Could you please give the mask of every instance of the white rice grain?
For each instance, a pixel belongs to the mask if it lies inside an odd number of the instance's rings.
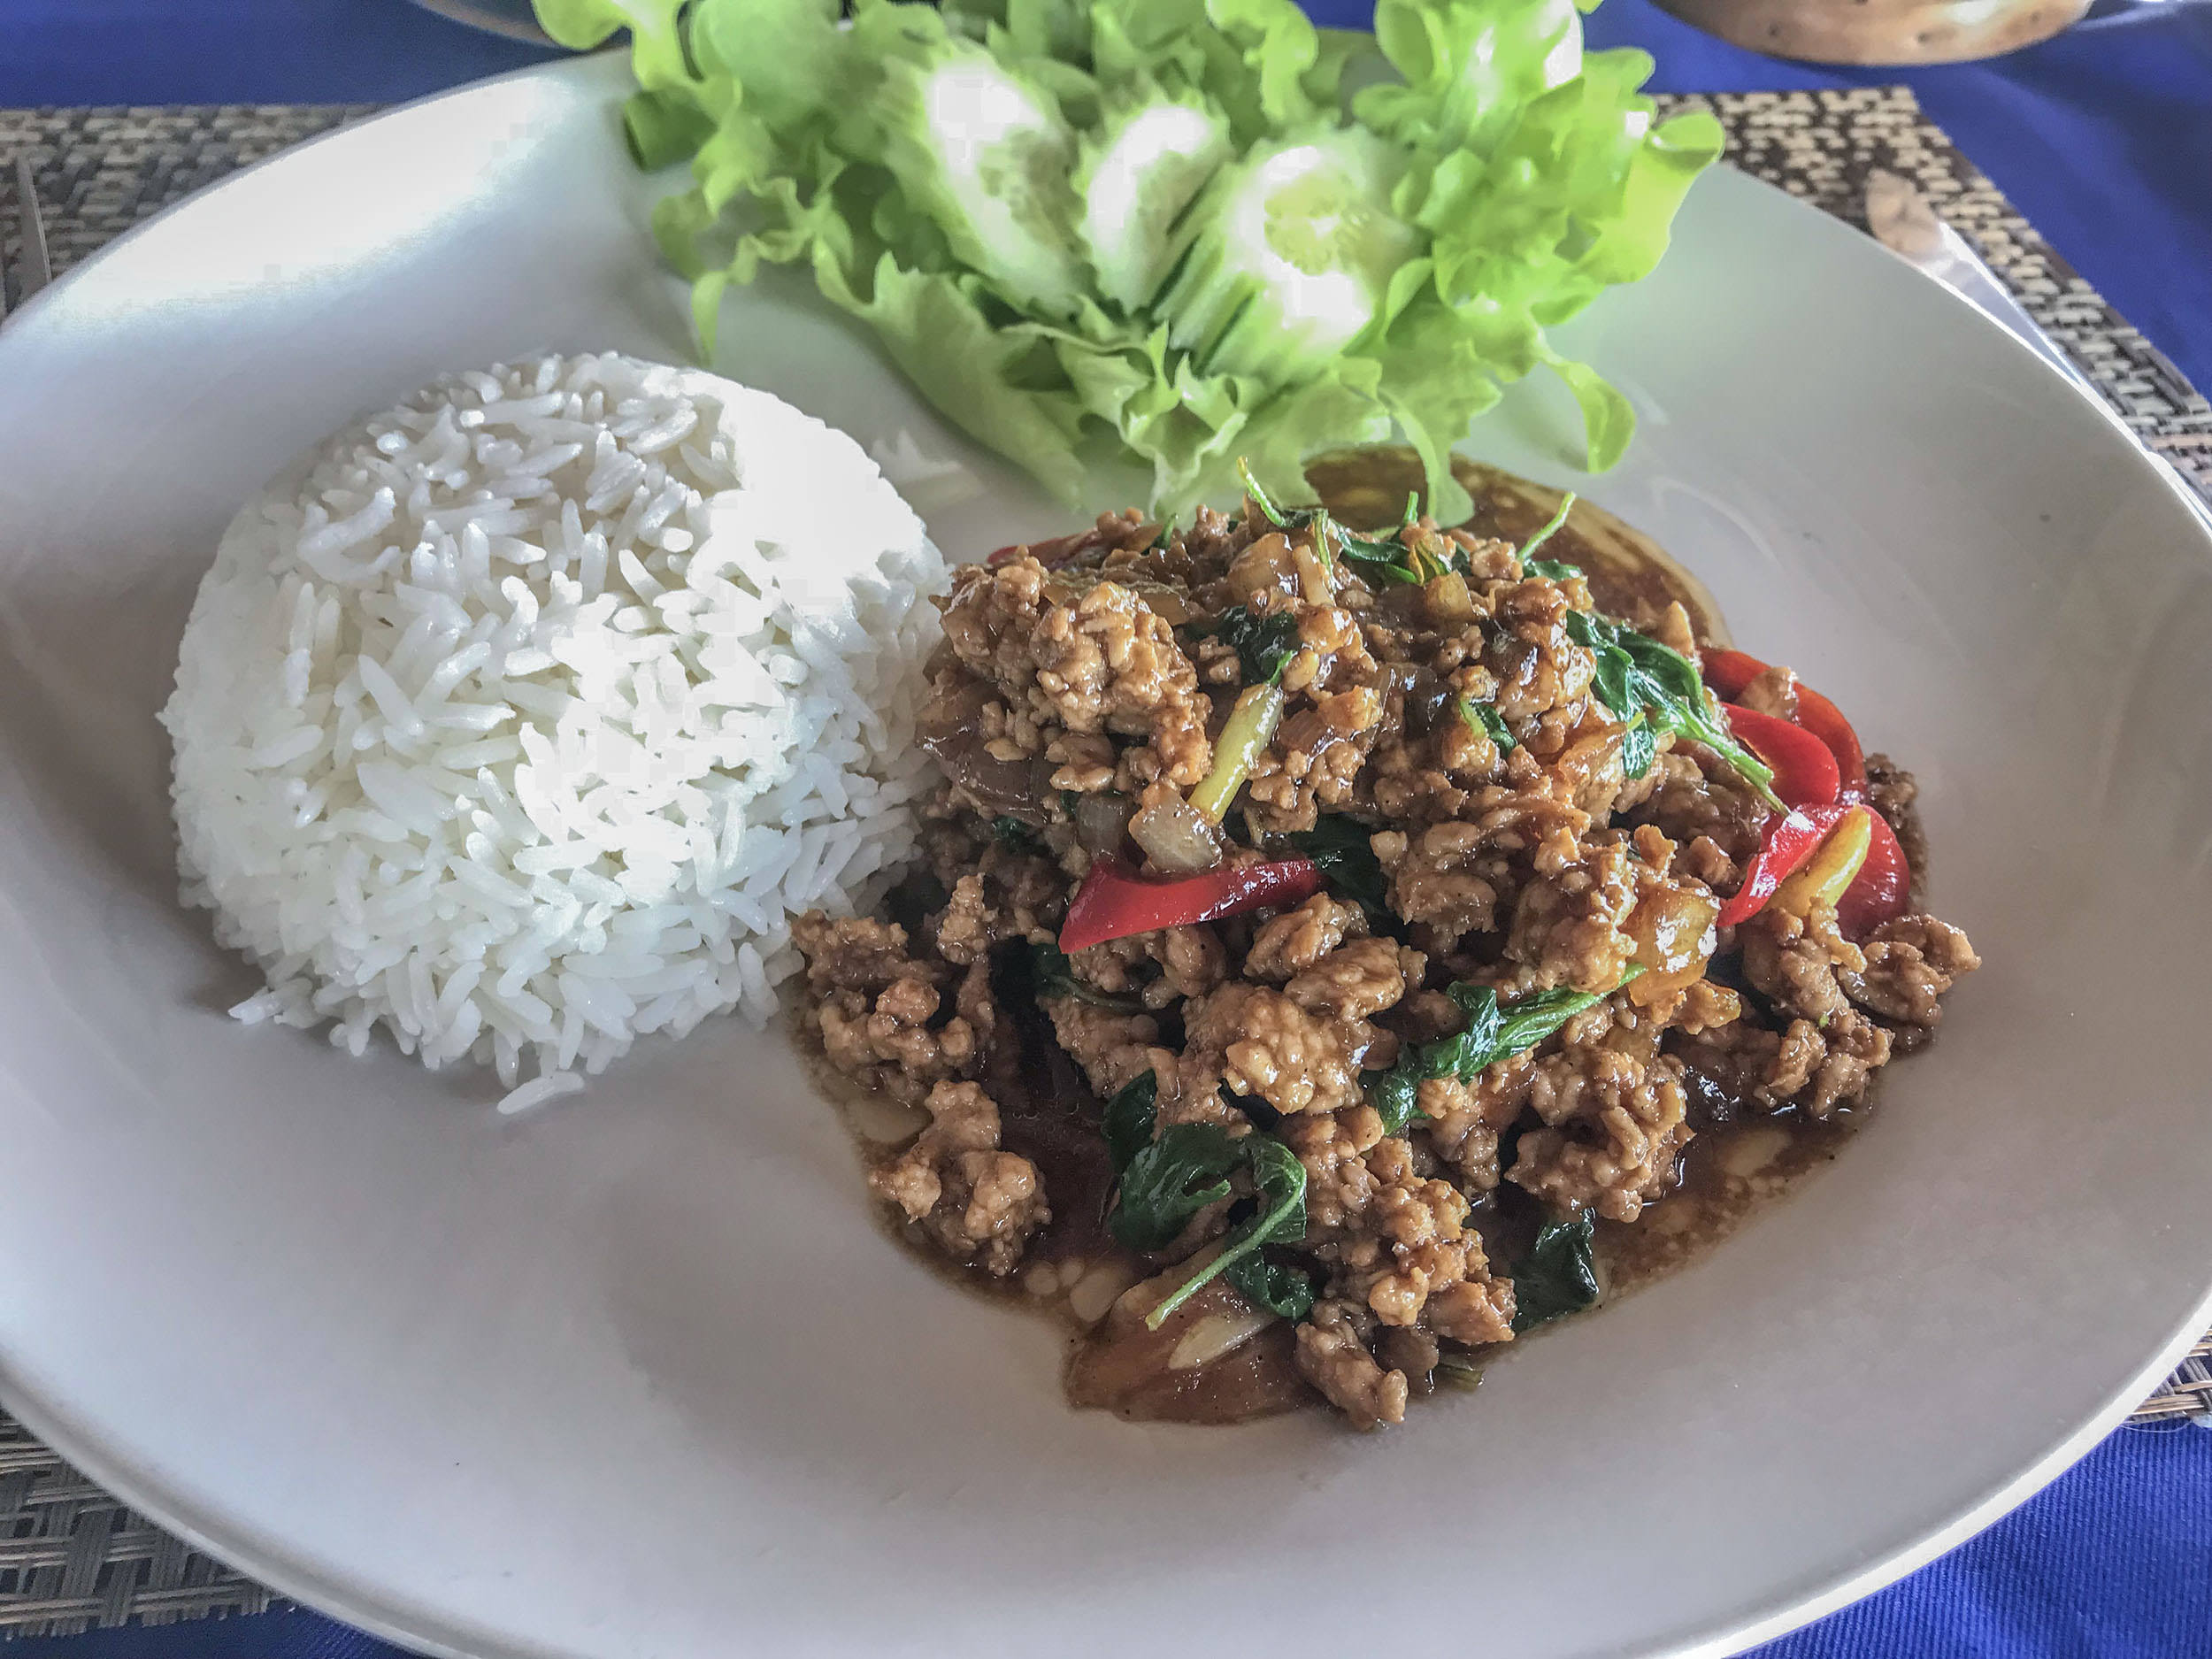
[[[684,1033],[713,1011],[764,1023],[797,962],[789,924],[805,908],[866,909],[911,850],[922,764],[911,742],[946,567],[912,513],[853,442],[773,398],[710,375],[613,356],[540,358],[441,380],[401,407],[346,430],[280,478],[232,521],[195,604],[165,722],[175,744],[175,799],[186,902],[213,910],[217,938],[262,965],[269,984],[232,1010],[244,1023],[330,1024],[333,1044],[362,1054],[379,1024],[431,1067],[469,1057],[496,1068],[511,1113],[574,1091],[646,1033]]]

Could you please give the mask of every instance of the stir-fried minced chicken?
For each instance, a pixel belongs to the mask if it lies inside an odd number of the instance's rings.
[[[831,1065],[928,1115],[928,1127],[872,1175],[872,1188],[921,1239],[995,1277],[1010,1274],[1062,1203],[1032,1159],[1003,1146],[992,1045],[1012,1041],[1011,995],[1027,1002],[1096,1096],[1059,1108],[1099,1132],[1101,1102],[1144,1090],[1143,1150],[1205,1149],[1222,1184],[1155,1218],[1129,1277],[1172,1283],[1175,1262],[1234,1258],[1221,1283],[1296,1320],[1294,1363],[1310,1386],[1359,1425],[1394,1423],[1439,1357],[1514,1340],[1515,1265],[1491,1258],[1477,1221],[1511,1194],[1552,1217],[1632,1222],[1671,1189],[1686,1145],[1717,1110],[1827,1116],[1862,1100],[1873,1072],[1937,1025],[1942,994],[1978,962],[1960,930],[1904,905],[1851,936],[1840,888],[1783,896],[1732,926],[1719,922],[1778,822],[1750,773],[1653,709],[1609,707],[1589,588],[1566,566],[1526,570],[1513,546],[1420,522],[1351,557],[1306,515],[1284,526],[1251,504],[1167,535],[1126,514],[1061,543],[956,572],[921,728],[944,773],[925,814],[926,899],[912,924],[811,916],[796,933],[809,964],[806,1018]],[[1326,842],[1321,870],[1214,917],[1148,913],[1087,944],[1070,909],[1095,864],[1113,873],[1077,908],[1150,903],[1171,877],[1238,891]],[[1878,756],[1855,799],[1904,826],[1911,780]],[[1698,646],[1678,606],[1624,621],[1696,668]],[[1777,669],[1741,687],[1742,707],[1793,721],[1796,682]],[[1471,1023],[1543,1010],[1545,1024],[1468,1057]],[[1120,1211],[1160,1196],[1131,1194],[1143,1159],[1124,1146]],[[1284,1191],[1303,1219],[1253,1233]]]

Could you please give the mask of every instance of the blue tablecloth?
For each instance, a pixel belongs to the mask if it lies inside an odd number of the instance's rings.
[[[1641,44],[1658,54],[1660,90],[1746,90],[1910,82],[1927,110],[2068,258],[2199,386],[2212,388],[2212,4],[2119,4],[2045,45],[1985,64],[1921,70],[1826,71],[1770,59],[1713,42],[1640,0],[1610,0],[1589,22],[1594,44]],[[2016,1515],[1910,1579],[1763,1651],[1762,1659],[1842,1659],[1843,1655],[1975,1655],[1977,1659],[2154,1659],[2212,1653],[2212,1432],[2179,1425],[2163,1431],[2123,1430]],[[0,105],[400,100],[534,61],[546,53],[469,32],[393,0],[0,0]],[[311,1614],[271,1616],[17,1643],[11,1659],[365,1659],[394,1650]],[[1364,0],[1313,0],[1323,21],[1363,23]]]

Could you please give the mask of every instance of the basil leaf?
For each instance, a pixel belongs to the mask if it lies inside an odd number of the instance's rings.
[[[1287,514],[1273,500],[1259,481],[1245,460],[1240,457],[1237,463],[1237,471],[1245,492],[1264,518],[1277,528],[1288,529],[1299,527],[1310,520],[1310,513]]]
[[[1320,816],[1313,830],[1290,833],[1286,838],[1292,848],[1314,863],[1336,889],[1362,906],[1372,918],[1394,923],[1388,910],[1386,881],[1369,843],[1373,831],[1342,814]]]
[[[1246,1301],[1297,1324],[1310,1316],[1316,1298],[1313,1280],[1303,1270],[1266,1261],[1261,1255],[1244,1256],[1222,1274]]]
[[[1229,1175],[1247,1160],[1241,1141],[1214,1125],[1175,1124],[1134,1152],[1120,1177],[1118,1202],[1110,1227],[1120,1242],[1141,1252],[1160,1249],[1174,1240],[1202,1209],[1231,1195]]]
[[[1259,1261],[1258,1252],[1268,1244],[1300,1241],[1306,1234],[1306,1175],[1303,1164],[1286,1145],[1264,1134],[1252,1133],[1231,1143],[1240,1149],[1258,1188],[1260,1210],[1226,1235],[1222,1251],[1167,1296],[1147,1317],[1148,1327],[1156,1330],[1209,1280],[1245,1263]],[[1272,1291],[1272,1273],[1262,1276],[1259,1282]],[[1198,1125],[1178,1125],[1168,1132],[1171,1135]]]
[[[1624,720],[1644,713],[1655,733],[1663,731],[1708,745],[1777,810],[1785,810],[1771,788],[1773,771],[1735,739],[1712,709],[1695,669],[1687,659],[1663,644],[1620,624],[1586,611],[1570,611],[1561,621],[1571,640],[1592,650],[1597,661],[1592,686],[1606,706]]]
[[[1655,736],[1647,719],[1640,714],[1630,725],[1623,737],[1621,751],[1624,774],[1629,779],[1640,779],[1648,771],[1655,757]]]
[[[1102,1132],[1116,1174],[1125,1171],[1137,1154],[1152,1141],[1156,1118],[1157,1079],[1149,1070],[1116,1093],[1104,1108]]]
[[[991,827],[995,837],[1003,845],[1016,851],[1027,852],[1035,850],[1040,843],[1035,829],[1022,820],[1010,815],[1002,815],[993,819]]]
[[[1494,705],[1478,702],[1463,695],[1457,699],[1458,713],[1471,726],[1479,727],[1486,733],[1502,755],[1517,747],[1517,741]]]
[[[1523,559],[1524,576],[1541,578],[1555,582],[1562,582],[1583,574],[1579,567],[1563,560],[1536,559]]]
[[[1598,1301],[1601,1290],[1595,1271],[1593,1251],[1594,1213],[1586,1209],[1571,1219],[1549,1223],[1541,1229],[1528,1256],[1511,1271],[1517,1307],[1511,1327],[1517,1335],[1565,1315],[1583,1310]]]
[[[1338,534],[1341,556],[1364,575],[1405,585],[1421,585],[1425,578],[1412,567],[1411,554],[1399,541],[1366,538],[1340,528]]]
[[[1210,632],[1237,650],[1246,686],[1277,684],[1297,644],[1297,622],[1292,612],[1281,611],[1257,617],[1246,606],[1239,605],[1224,611]]]
[[[1534,534],[1520,550],[1519,557],[1525,572],[1556,580],[1564,579],[1553,573],[1555,570],[1563,569],[1574,573],[1574,568],[1557,561],[1539,561],[1548,568],[1538,570],[1530,563],[1531,556],[1563,527],[1578,500],[1576,494],[1571,491],[1564,495],[1553,518]]]
[[[1386,1134],[1400,1134],[1420,1112],[1417,1102],[1418,1085],[1425,1080],[1448,1077],[1471,1083],[1491,1065],[1531,1048],[1557,1032],[1568,1020],[1612,993],[1583,993],[1563,987],[1529,996],[1502,1010],[1493,988],[1459,980],[1448,988],[1447,995],[1467,1014],[1467,1025],[1458,1033],[1427,1044],[1402,1045],[1398,1061],[1387,1071],[1365,1074],[1369,1102],[1381,1118]],[[1614,989],[1625,985],[1642,971],[1632,963]]]
[[[1112,995],[1075,977],[1070,959],[1053,944],[1033,942],[1028,948],[1033,995],[1039,997],[1050,996],[1066,997],[1123,1014],[1142,1012],[1142,1004],[1137,998]]]

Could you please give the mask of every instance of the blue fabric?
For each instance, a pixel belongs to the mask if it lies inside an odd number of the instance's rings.
[[[1660,58],[1655,87],[1668,90],[1755,90],[1909,82],[1930,113],[2073,264],[2200,387],[2212,388],[2212,4],[2122,4],[2046,44],[1988,63],[1909,71],[1820,69],[1768,58],[1710,40],[1640,0],[1609,0],[1589,22],[1594,45],[1643,45]],[[1761,1651],[1761,1659],[1939,1655],[1991,1659],[2148,1659],[2212,1652],[2212,1433],[2185,1425],[2166,1432],[2122,1431],[2016,1514],[1907,1581]],[[396,0],[0,0],[0,105],[398,100],[539,60],[549,54],[468,31]],[[12,1643],[7,1659],[380,1659],[396,1650],[310,1614],[282,1614]],[[1369,0],[1311,0],[1322,21],[1363,26]]]
[[[1916,1575],[1806,1629],[1755,1650],[1753,1659],[2171,1659],[2212,1653],[2212,1431],[2179,1425],[2116,1432],[2074,1469],[2003,1521]],[[288,1613],[10,1642],[6,1659],[398,1659],[400,1650],[311,1613]],[[733,1651],[742,1651],[742,1632],[733,1632]]]

